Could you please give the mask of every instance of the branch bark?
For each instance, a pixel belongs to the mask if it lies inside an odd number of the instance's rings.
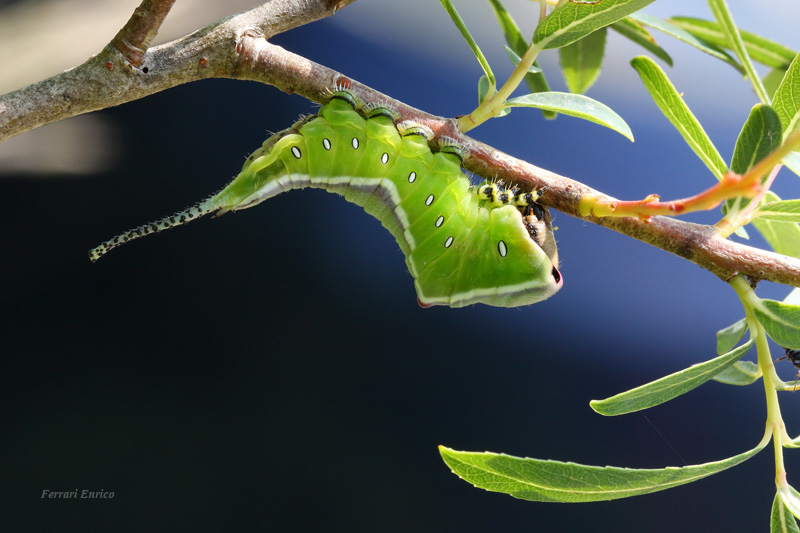
[[[606,227],[688,259],[724,280],[740,274],[793,286],[800,286],[800,260],[732,242],[718,235],[713,228],[664,217],[653,217],[646,222],[636,218],[602,218],[580,215],[578,201],[586,195],[606,196],[578,182],[511,157],[460,133],[454,120],[434,116],[406,105],[327,68],[269,43],[268,37],[330,15],[355,0],[274,0],[244,13],[221,20],[178,40],[145,50],[174,0],[145,0],[139,10],[148,11],[149,15],[135,14],[123,30],[96,56],[76,68],[0,97],[0,142],[39,126],[80,114],[121,104],[191,81],[213,77],[260,81],[323,104],[327,97],[327,91],[337,83],[348,83],[368,102],[387,102],[397,109],[401,120],[411,120],[425,124],[439,136],[449,136],[467,149],[465,168],[478,175],[495,177],[532,188],[544,189],[542,202],[572,216]]]

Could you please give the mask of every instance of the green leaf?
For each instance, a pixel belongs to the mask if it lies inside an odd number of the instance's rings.
[[[776,112],[769,105],[757,104],[751,110],[750,114],[737,139],[730,167],[733,172],[743,174],[780,145],[782,138],[781,122]]]
[[[685,393],[695,388],[709,380],[739,359],[749,350],[753,343],[753,339],[727,353],[705,362],[693,365],[688,368],[641,386],[603,400],[592,400],[589,405],[600,414],[608,416],[614,416],[642,410],[661,404]]]
[[[570,2],[566,2],[554,9],[536,28],[533,38],[533,42],[537,43],[544,49],[558,48],[571,43],[601,28],[614,23],[637,11],[642,9],[655,0],[604,0],[598,3],[590,4],[578,4]]]
[[[743,318],[731,325],[718,331],[716,335],[717,339],[717,353],[721,355],[728,352],[733,349],[744,335],[748,328],[745,319]]]
[[[741,454],[719,461],[681,467],[669,467],[662,469],[632,469],[606,466],[602,467],[527,458],[522,458],[488,452],[462,452],[440,446],[439,451],[448,467],[458,476],[477,487],[490,491],[504,493],[523,500],[545,502],[567,502],[571,503],[601,501],[625,498],[664,490],[692,482],[717,473],[739,464],[753,456],[763,448],[767,441],[763,441],[755,448]]]
[[[768,299],[761,299],[753,308],[753,312],[766,331],[768,336],[774,340],[777,344],[785,348],[800,349],[800,306],[789,304]]]
[[[800,257],[800,227],[797,223],[791,222],[782,222],[771,220],[767,220],[760,218],[755,218],[750,222],[762,235],[775,252],[792,257]],[[765,196],[765,203],[773,203],[781,200],[779,197],[771,191],[768,191]]]
[[[800,53],[792,61],[774,95],[773,106],[779,117],[783,130],[784,138],[792,133],[797,127],[800,120],[800,77]]]
[[[783,201],[771,202],[761,205],[758,209],[757,215],[761,218],[767,220],[774,220],[788,222],[800,222],[800,200],[781,200]]]
[[[728,170],[725,162],[696,118],[691,112],[677,91],[661,68],[650,58],[643,56],[637,56],[631,62],[632,66],[637,70],[646,88],[657,105],[694,151],[719,180]]]
[[[644,25],[651,27],[680,40],[708,54],[729,64],[744,74],[743,68],[727,52],[710,43],[696,37],[690,33],[664,20],[648,15],[640,13],[636,13],[628,18]]]
[[[774,105],[774,96],[786,73],[786,68],[773,68],[762,78],[762,82],[768,94],[773,100]]]
[[[604,104],[585,96],[576,94],[557,92],[545,92],[526,95],[508,100],[505,104],[506,107],[531,107],[549,110],[584,119],[611,128],[633,141],[633,136],[629,127],[622,118]]]
[[[726,3],[725,0],[708,0],[709,5],[733,50],[734,50],[747,76],[750,80],[755,92],[758,96],[762,103],[769,104],[770,100],[762,83],[760,78],[757,74],[751,60],[740,34]]]
[[[499,0],[489,0],[497,18],[509,47],[517,57],[521,57],[527,50],[528,44],[516,23]],[[551,90],[543,73],[535,61],[531,69],[536,68],[538,72],[532,72],[530,68],[528,73],[524,79],[526,84],[532,93],[545,92]],[[543,116],[547,119],[554,119],[558,114],[547,110],[542,110]],[[515,64],[519,64],[518,60]]]
[[[490,85],[489,79],[485,76],[481,76],[479,80],[478,89],[478,93],[479,103],[481,103],[487,98],[493,95],[496,91],[494,87]],[[497,113],[496,117],[501,117],[507,115],[512,110],[505,108],[498,113]]]
[[[800,533],[797,523],[790,510],[784,504],[780,496],[780,493],[776,493],[771,512],[770,527],[770,533]]]
[[[447,12],[451,19],[467,42],[469,46],[482,68],[489,82],[492,89],[496,88],[496,79],[484,55],[471,35],[464,22],[452,4],[451,0],[440,0],[440,2]]]
[[[758,368],[758,365],[750,361],[737,361],[732,365],[723,370],[712,378],[716,381],[724,384],[740,386],[745,386],[754,383],[761,375]]]
[[[792,487],[788,485],[779,486],[778,491],[778,495],[786,509],[793,515],[800,518],[800,494]]]
[[[567,86],[572,93],[582,94],[586,92],[596,80],[599,75],[603,59],[607,32],[606,28],[602,28],[585,37],[559,49],[560,63]]]
[[[635,43],[641,46],[672,67],[674,62],[664,49],[656,43],[652,35],[642,25],[628,17],[608,26]]]
[[[753,60],[773,68],[786,68],[795,56],[795,52],[789,48],[752,33],[740,30],[740,34],[750,56]],[[727,37],[718,23],[714,21],[710,21],[689,17],[671,17],[669,22],[710,43],[725,48],[729,48]]]

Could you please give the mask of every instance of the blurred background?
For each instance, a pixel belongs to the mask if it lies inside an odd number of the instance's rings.
[[[86,251],[119,232],[190,205],[228,182],[254,147],[317,106],[252,81],[206,80],[32,131],[0,145],[0,238],[5,252],[0,262],[2,374],[0,412],[1,529],[5,531],[248,530],[271,531],[766,531],[774,492],[772,454],[767,450],[737,468],[684,487],[628,500],[576,505],[530,503],[474,488],[448,471],[436,445],[598,465],[656,468],[714,461],[752,448],[762,436],[765,411],[761,385],[738,388],[712,382],[661,407],[618,418],[602,418],[587,404],[715,356],[715,332],[743,316],[733,291],[713,276],[684,260],[602,228],[554,212],[565,286],[554,298],[526,308],[420,309],[399,247],[377,221],[342,199],[321,191],[296,191],[251,209],[137,241],[92,264]],[[627,61],[643,51],[610,31],[603,73],[588,95],[614,108],[634,130],[635,144],[606,128],[568,117],[546,122],[538,111],[519,109],[472,132],[482,142],[620,198],[637,199],[654,192],[667,199],[692,195],[715,182],[650,99]],[[475,107],[480,67],[437,1],[360,0],[330,18],[277,36],[271,41],[416,107],[445,117],[467,113]],[[77,65],[105,45],[138,5],[136,0],[0,1],[0,93]],[[756,96],[736,70],[667,36],[654,33],[676,62],[669,75],[727,160]],[[740,26],[798,50],[798,6],[791,0],[738,3],[730,5]],[[236,0],[222,3],[180,0],[166,21],[160,43],[258,3]],[[502,80],[512,70],[488,2],[454,2]],[[644,11],[657,16],[712,16],[702,2],[661,0]],[[114,491],[112,500],[47,500],[40,493],[78,489]],[[528,36],[533,30],[538,3],[505,0]],[[553,90],[565,90],[555,51],[541,59]],[[799,395],[783,395],[790,434],[800,431]],[[797,177],[783,170],[774,189],[783,197],[799,197]],[[782,300],[789,289],[761,283],[758,294]],[[800,460],[788,451],[789,481],[800,485]],[[778,369],[787,381],[796,371],[785,361]],[[718,211],[688,219],[714,223]]]

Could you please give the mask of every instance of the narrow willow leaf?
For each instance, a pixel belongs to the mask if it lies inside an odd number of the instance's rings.
[[[581,4],[566,2],[558,6],[539,24],[534,33],[533,40],[545,49],[558,48],[571,43],[601,28],[614,23],[637,11],[641,10],[655,0],[604,0],[593,4]]]
[[[727,353],[705,362],[693,365],[688,368],[641,386],[603,400],[592,400],[589,405],[600,414],[608,416],[614,416],[642,410],[661,404],[685,393],[695,388],[709,380],[739,359],[748,351],[753,344],[751,340]]]
[[[448,467],[458,476],[477,487],[494,492],[501,492],[527,501],[577,503],[619,499],[656,492],[699,480],[737,465],[752,457],[765,446],[765,440],[755,448],[741,454],[719,461],[681,467],[669,467],[662,469],[632,469],[606,466],[602,467],[518,457],[488,452],[462,452],[440,446],[439,451]]]
[[[628,17],[617,22],[609,26],[609,27],[635,43],[641,46],[669,65],[673,67],[673,61],[666,51],[660,46],[656,42],[652,35],[640,24],[632,20]]]
[[[517,57],[521,57],[528,48],[528,44],[516,23],[499,0],[489,0],[497,18],[509,47]],[[548,92],[550,89],[544,74],[535,61],[524,80],[529,89],[533,93],[544,92]],[[542,110],[543,116],[547,119],[554,119],[558,114],[548,110]],[[519,64],[519,59],[515,64]],[[536,68],[536,72],[532,71]]]
[[[777,113],[769,105],[757,104],[753,108],[737,139],[730,167],[734,172],[741,174],[746,172],[767,155],[781,145],[782,131],[781,121]]]
[[[630,19],[655,29],[680,40],[708,54],[729,64],[744,74],[743,68],[726,52],[715,45],[698,38],[692,34],[664,20],[649,15],[637,13],[630,16]]]
[[[774,96],[786,73],[786,68],[773,68],[762,78],[762,82],[768,94],[773,100],[774,105]]]
[[[760,78],[756,72],[738,29],[729,10],[725,0],[708,0],[709,5],[733,50],[734,50],[747,76],[750,80],[754,90],[758,96],[762,103],[769,104],[770,100],[762,83]]]
[[[547,92],[524,95],[516,98],[510,99],[505,103],[506,107],[530,107],[545,109],[580,118],[611,128],[633,141],[633,136],[629,127],[622,118],[609,108],[603,104],[586,96],[568,93],[556,92]]]
[[[758,368],[758,365],[750,361],[738,361],[713,377],[712,379],[718,382],[729,385],[744,386],[754,383],[761,375]]]
[[[482,103],[486,98],[491,96],[490,91],[493,95],[495,91],[496,92],[494,87],[492,87],[488,77],[484,75],[479,78],[478,89],[478,97],[479,103]]]
[[[717,341],[717,353],[721,355],[726,353],[733,349],[744,335],[748,329],[745,318],[743,318],[731,325],[718,331],[716,335]]]
[[[721,179],[727,170],[727,165],[696,118],[685,103],[662,69],[650,58],[643,56],[637,56],[631,62],[632,66],[637,70],[646,88],[657,105],[694,151],[717,178]]]
[[[582,94],[586,92],[596,80],[599,75],[604,55],[607,32],[606,28],[602,28],[585,37],[559,49],[560,64],[567,86],[572,93]]]
[[[788,222],[800,222],[800,200],[783,200],[781,201],[767,203],[759,207],[758,212],[758,216],[763,219],[770,220],[774,220]]]
[[[800,533],[797,523],[791,512],[784,504],[779,493],[776,493],[771,512],[770,527],[770,533]]]
[[[509,58],[516,67],[521,61],[521,57],[509,47],[505,45],[505,49]],[[527,72],[533,74],[542,72],[539,67],[532,65]]]
[[[753,60],[773,68],[786,68],[795,56],[794,50],[755,34],[740,30],[740,34],[750,56]],[[723,48],[730,47],[725,34],[717,22],[688,17],[673,17],[667,20],[675,25],[708,42]]]
[[[792,487],[788,485],[778,488],[778,494],[783,504],[790,513],[796,517],[800,518],[800,494]]]
[[[496,87],[496,79],[485,57],[463,21],[450,0],[440,0],[440,2],[466,41],[482,68],[492,87]]]
[[[779,117],[783,128],[784,138],[796,129],[800,120],[800,53],[792,61],[774,95],[773,106]]]
[[[800,349],[800,306],[767,299],[761,299],[758,304],[753,306],[753,312],[766,331],[768,336],[781,346],[785,348]]]
[[[782,138],[781,122],[776,112],[769,105],[757,104],[751,110],[750,114],[737,139],[730,167],[733,172],[743,174],[780,145]]]
[[[792,257],[800,257],[800,227],[798,223],[790,222],[782,222],[758,218],[754,218],[751,223],[765,239],[775,252]],[[771,191],[768,191],[765,196],[765,203],[772,203],[780,201],[779,197]]]

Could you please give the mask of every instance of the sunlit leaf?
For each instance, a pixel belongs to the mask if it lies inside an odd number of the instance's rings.
[[[800,533],[796,520],[789,509],[785,506],[779,493],[776,493],[771,512],[770,527],[770,533]]]
[[[797,127],[800,120],[800,53],[792,61],[774,94],[773,106],[780,119],[783,128],[784,138],[792,133]]]
[[[537,27],[534,34],[533,41],[543,46],[544,49],[557,48],[571,43],[597,30],[620,20],[652,3],[655,0],[604,0],[593,4],[581,4],[570,2],[565,2],[552,11]]]
[[[718,382],[729,385],[744,386],[749,385],[757,381],[761,374],[758,369],[758,365],[750,361],[738,361],[713,377],[712,379]]]
[[[770,220],[774,220],[788,222],[800,222],[800,200],[781,200],[783,201],[772,202],[761,205],[758,209],[758,216],[763,219]]]
[[[632,66],[637,70],[646,88],[657,105],[694,151],[719,180],[728,170],[725,162],[696,118],[689,109],[680,95],[661,68],[650,58],[643,56],[637,56],[631,62]]]
[[[590,88],[599,75],[604,55],[607,29],[602,28],[585,37],[559,49],[560,64],[567,86],[572,93],[583,94]]]
[[[753,313],[767,332],[768,336],[781,346],[785,348],[800,349],[800,306],[762,298],[753,308]]]
[[[757,103],[751,110],[750,114],[737,139],[730,167],[733,172],[744,174],[757,163],[781,144],[782,134],[781,122],[776,112],[769,106]]]
[[[591,400],[590,405],[596,412],[608,416],[614,416],[642,410],[664,403],[693,389],[711,379],[743,356],[753,344],[751,340],[727,353],[705,362],[693,365],[688,368],[646,384],[603,400]]]
[[[463,21],[450,0],[440,0],[440,2],[466,41],[482,68],[492,88],[496,87],[496,79],[485,57]]]
[[[755,448],[744,453],[719,461],[681,467],[669,467],[662,469],[632,469],[606,466],[601,467],[527,458],[522,458],[488,452],[462,452],[440,446],[439,451],[445,462],[455,474],[475,486],[489,491],[504,493],[523,500],[546,502],[587,502],[619,499],[656,492],[692,482],[717,473],[739,464],[758,453],[766,445],[766,440]]]
[[[585,96],[576,94],[556,92],[530,94],[508,100],[505,105],[509,107],[530,107],[545,109],[591,121],[615,130],[633,141],[633,136],[629,127],[622,118],[604,104]]]
[[[639,23],[628,17],[608,26],[635,43],[641,46],[672,67],[674,65],[672,59],[662,47],[658,45],[652,35]]]
[[[759,97],[762,103],[769,104],[770,100],[762,83],[760,78],[756,72],[738,29],[727,6],[725,0],[708,0],[708,3],[727,39],[744,69],[747,76],[750,80],[755,92]]]
[[[759,218],[754,218],[751,222],[752,226],[758,230],[775,252],[792,257],[800,257],[800,226],[794,222],[783,222]],[[780,201],[779,197],[771,191],[767,191],[765,198],[765,203],[772,203]]]
[[[708,54],[729,64],[741,72],[743,72],[742,67],[726,52],[713,44],[697,38],[692,34],[662,19],[641,13],[635,13],[629,17],[630,19],[655,29],[680,40]]]
[[[746,320],[743,318],[733,324],[717,332],[717,353],[721,355],[726,353],[733,349],[738,344],[739,340],[743,337],[747,330],[747,325]]]
[[[740,34],[750,56],[753,60],[773,68],[786,68],[795,56],[795,51],[778,43],[749,32],[740,30]],[[724,48],[730,47],[724,32],[717,22],[688,17],[673,17],[667,20],[675,25],[708,42]]]

